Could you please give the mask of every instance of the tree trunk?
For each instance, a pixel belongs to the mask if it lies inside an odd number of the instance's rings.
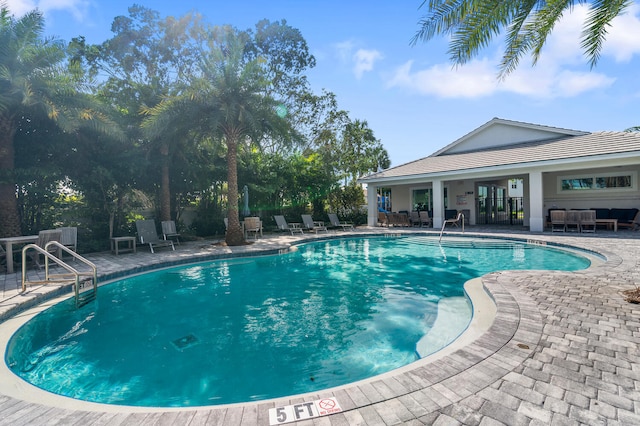
[[[238,200],[237,165],[237,145],[239,136],[233,131],[226,131],[227,151],[227,157],[228,175],[227,179],[228,189],[228,227],[226,237],[226,241],[227,245],[232,246],[242,245],[245,241],[239,219]]]
[[[14,150],[13,141],[15,133],[15,126],[10,118],[0,114],[0,237],[4,237],[17,236],[21,235],[20,222],[18,211],[16,193],[16,185],[14,177]]]
[[[160,193],[161,202],[160,221],[167,221],[171,220],[171,201],[170,180],[169,161],[170,163],[169,152],[169,144],[164,141],[160,147],[161,161],[161,195]]]

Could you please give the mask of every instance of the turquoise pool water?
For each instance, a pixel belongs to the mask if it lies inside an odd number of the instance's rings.
[[[71,298],[37,315],[14,334],[4,355],[8,366],[24,380],[54,393],[89,401],[136,406],[199,406],[258,400],[324,389],[369,377],[409,364],[440,347],[424,348],[425,343],[443,339],[425,339],[436,320],[439,303],[462,298],[465,281],[495,270],[516,269],[578,270],[589,266],[589,260],[568,252],[510,241],[478,240],[443,241],[441,246],[431,237],[337,239],[303,245],[290,254],[224,260],[165,269],[123,279],[99,288],[98,300],[77,310]],[[465,325],[471,317],[471,308],[466,302],[454,316]],[[417,351],[418,341],[423,343],[422,351]]]

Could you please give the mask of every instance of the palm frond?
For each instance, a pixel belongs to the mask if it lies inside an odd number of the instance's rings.
[[[614,18],[624,12],[633,2],[629,0],[596,0],[590,3],[590,9],[586,23],[582,33],[581,47],[584,49],[591,67],[594,67],[598,62],[607,33],[607,29]]]

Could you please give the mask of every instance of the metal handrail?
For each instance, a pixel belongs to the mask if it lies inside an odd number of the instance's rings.
[[[26,260],[28,249],[33,249],[45,257],[45,282],[60,282],[65,281],[73,277],[74,279],[74,288],[77,307],[80,296],[80,276],[91,276],[93,283],[93,292],[97,294],[97,268],[95,264],[71,250],[57,241],[50,241],[42,248],[35,244],[29,244],[24,247],[22,251],[22,291],[25,292],[27,285]],[[79,271],[52,254],[48,251],[51,246],[55,247],[60,251],[69,254],[74,258],[91,268],[91,273]],[[69,272],[66,274],[49,274],[49,259]]]

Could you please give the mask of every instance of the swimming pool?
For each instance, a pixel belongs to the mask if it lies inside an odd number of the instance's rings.
[[[14,372],[39,387],[76,398],[107,403],[148,406],[195,406],[261,399],[316,390],[372,376],[415,361],[418,342],[423,341],[436,321],[439,302],[463,297],[462,284],[469,279],[497,269],[581,269],[590,265],[587,259],[560,251],[515,242],[467,240],[440,245],[430,237],[370,238],[335,240],[303,245],[298,251],[287,255],[226,260],[163,270],[100,287],[98,302],[76,311],[71,302],[59,304],[37,316],[13,335],[5,357]]]

